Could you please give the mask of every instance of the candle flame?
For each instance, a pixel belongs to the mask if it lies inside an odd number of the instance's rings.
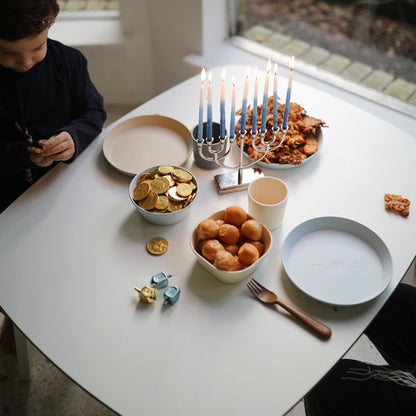
[[[226,77],[226,70],[225,68],[222,70],[221,77],[222,82],[224,82]]]
[[[277,63],[274,63],[273,72],[274,72],[274,76],[278,76],[277,75],[278,66]]]
[[[289,67],[291,71],[292,69],[293,71],[294,65],[294,56],[292,56],[291,59]]]
[[[206,78],[206,71],[204,67],[201,72],[201,83],[204,83]]]
[[[236,79],[233,75],[231,78],[231,81],[234,88],[236,85]]]
[[[212,73],[211,70],[208,74],[208,81],[210,85],[212,82]]]
[[[258,75],[258,69],[256,65],[255,70],[255,77],[257,81]]]
[[[269,59],[267,64],[266,71],[268,74],[271,70],[271,60]]]
[[[247,66],[246,73],[246,79],[250,78],[249,77],[250,72],[250,68],[251,67]]]

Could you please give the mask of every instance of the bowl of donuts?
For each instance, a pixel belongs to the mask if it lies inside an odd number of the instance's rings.
[[[232,206],[217,212],[200,222],[194,230],[190,239],[191,248],[201,266],[222,282],[231,283],[236,283],[245,279],[257,269],[267,256],[272,244],[272,236],[269,230],[262,224],[246,213],[242,207],[236,206]]]

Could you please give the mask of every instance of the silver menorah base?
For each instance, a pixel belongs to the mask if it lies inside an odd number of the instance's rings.
[[[257,132],[251,132],[251,146],[262,155],[258,158],[244,163],[243,159],[244,147],[246,132],[240,132],[240,153],[239,164],[234,166],[225,163],[224,159],[229,153],[236,136],[219,138],[220,144],[220,148],[215,150],[212,147],[212,141],[207,141],[206,144],[209,152],[209,156],[203,154],[202,150],[203,142],[198,142],[198,152],[201,158],[208,161],[214,162],[220,166],[229,169],[235,169],[233,172],[225,173],[214,176],[215,182],[217,186],[218,193],[222,194],[239,191],[246,189],[252,181],[264,175],[261,169],[253,167],[252,166],[264,159],[269,151],[275,150],[283,144],[286,135],[287,129],[282,129],[282,136],[280,142],[276,141],[279,130],[279,126],[277,129],[273,130],[271,139],[266,139],[266,132],[260,133],[260,138],[261,148],[254,143],[257,136]],[[228,151],[224,152],[228,147]]]
[[[216,175],[215,174],[214,178],[217,188],[219,194],[224,194],[243,190],[247,189],[250,183],[256,179],[265,175],[260,168],[247,168],[245,169],[239,169],[235,171]]]

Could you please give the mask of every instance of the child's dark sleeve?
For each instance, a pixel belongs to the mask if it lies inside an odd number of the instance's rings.
[[[72,63],[68,74],[69,78],[69,85],[71,97],[71,116],[72,120],[66,125],[61,127],[56,133],[63,131],[67,131],[73,139],[75,144],[75,153],[72,159],[67,162],[70,162],[80,154],[96,137],[101,131],[106,115],[103,105],[103,99],[93,84],[90,78],[87,67],[87,62],[83,55],[79,54],[76,61]]]
[[[30,153],[26,150],[30,145],[25,139],[17,137],[18,135],[12,125],[9,121],[0,117],[0,176],[5,174],[10,175],[14,173],[20,172],[24,169],[37,167],[30,161]]]

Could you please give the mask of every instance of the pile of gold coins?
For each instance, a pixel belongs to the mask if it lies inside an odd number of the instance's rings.
[[[158,167],[154,173],[142,173],[138,179],[138,183],[132,192],[132,198],[141,208],[151,212],[163,213],[166,212],[175,212],[187,206],[192,202],[196,195],[197,186],[193,177],[189,172],[183,169],[166,165]]]

